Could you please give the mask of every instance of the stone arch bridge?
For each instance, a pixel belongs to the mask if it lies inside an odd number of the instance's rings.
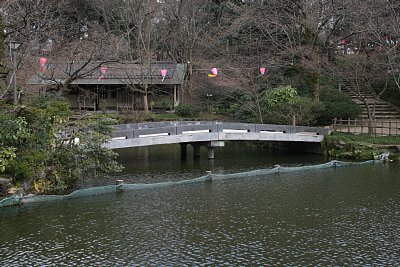
[[[113,149],[168,144],[180,144],[182,155],[186,155],[187,145],[192,145],[194,150],[194,157],[200,156],[200,147],[203,146],[208,149],[208,159],[214,158],[214,148],[224,146],[225,141],[270,141],[302,144],[306,147],[315,144],[319,145],[323,141],[324,135],[328,133],[328,129],[317,127],[294,126],[288,125],[254,124],[242,123],[218,122],[204,121],[178,121],[174,122],[156,122],[116,125],[113,138],[103,146]]]

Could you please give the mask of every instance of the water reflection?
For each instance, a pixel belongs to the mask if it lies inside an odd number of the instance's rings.
[[[400,165],[396,164],[377,164],[307,171],[302,173],[286,173],[242,179],[216,181],[212,183],[185,185],[156,189],[132,191],[44,204],[35,204],[0,210],[0,266],[69,266],[73,265],[96,266],[241,266],[331,266],[358,265],[399,266],[400,235],[400,212]],[[289,156],[281,156],[285,164],[299,164]],[[158,170],[153,171],[162,178],[162,166],[169,165],[161,162]],[[170,167],[169,173],[179,173],[180,166]],[[268,165],[276,164],[275,160],[269,161],[265,159],[258,161]],[[152,175],[150,166],[141,173]],[[207,165],[207,161],[200,160],[200,167]],[[240,168],[248,163],[239,161]],[[132,169],[141,170],[136,164]],[[148,159],[152,160],[151,150]]]
[[[307,164],[317,164],[326,162],[326,159],[320,155],[312,154],[301,154],[272,151],[258,146],[254,143],[244,142],[226,142],[226,146],[222,148],[216,148],[215,159],[211,160],[207,160],[207,150],[202,146],[200,158],[195,160],[193,156],[193,149],[189,145],[186,160],[181,160],[180,145],[172,145],[154,146],[138,148],[117,150],[120,156],[119,159],[125,168],[123,179],[131,183],[146,182],[144,183],[156,182],[174,181],[197,177],[204,175],[209,169],[214,173],[228,173],[239,172],[262,168],[270,168],[277,164],[284,166],[301,166]]]

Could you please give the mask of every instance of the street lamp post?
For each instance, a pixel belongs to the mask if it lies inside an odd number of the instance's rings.
[[[12,56],[13,74],[13,78],[12,82],[13,86],[13,92],[14,104],[17,105],[18,103],[17,85],[16,76],[17,63],[16,60],[16,50],[20,47],[21,43],[14,41],[10,41],[9,43],[10,51]]]

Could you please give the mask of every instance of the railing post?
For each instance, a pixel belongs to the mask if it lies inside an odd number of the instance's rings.
[[[357,133],[357,118],[355,118],[354,123],[355,128],[354,129],[354,133]]]
[[[350,133],[350,129],[351,123],[350,118],[348,118],[348,133]]]
[[[391,136],[391,130],[392,126],[391,123],[393,122],[389,121],[389,136]]]
[[[364,125],[364,121],[362,118],[361,120],[361,134],[363,134]]]
[[[337,119],[338,118],[334,117],[333,122],[333,130],[336,131],[337,131],[337,127],[338,129],[337,124]]]

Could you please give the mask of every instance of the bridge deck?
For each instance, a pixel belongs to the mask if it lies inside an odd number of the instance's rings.
[[[238,123],[210,122],[205,121],[193,122],[188,122],[163,122],[115,125],[116,130],[114,134],[114,138],[104,146],[112,149],[156,145],[203,142],[224,141],[232,140],[233,141],[273,141],[296,142],[322,142],[324,135],[328,133],[327,129],[316,127],[295,126],[283,125],[258,124]]]

